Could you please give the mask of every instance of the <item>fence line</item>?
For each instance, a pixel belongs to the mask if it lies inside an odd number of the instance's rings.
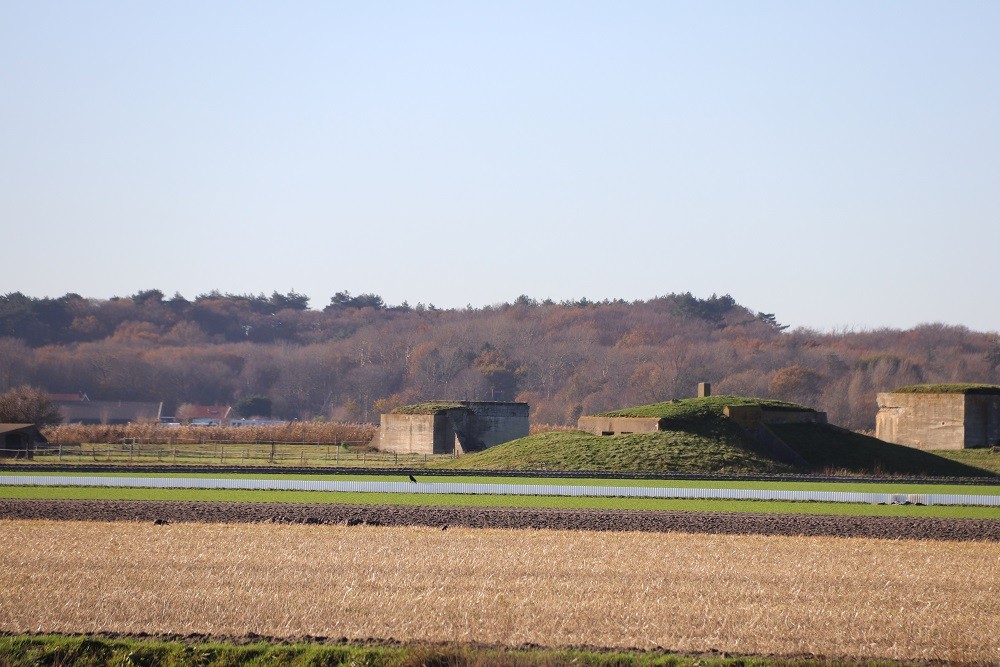
[[[84,486],[88,487],[259,490],[283,490],[341,492],[550,496],[652,498],[665,499],[705,499],[836,502],[841,503],[946,505],[966,505],[1000,507],[1000,495],[946,494],[907,494],[827,491],[755,489],[667,488],[662,487],[620,486],[497,484],[468,483],[284,480],[205,478],[157,478],[80,476],[8,475],[0,477],[0,485],[33,486]]]
[[[201,460],[225,464],[259,462],[307,465],[349,465],[353,463],[383,464],[427,460],[429,456],[421,454],[400,454],[359,447],[362,441],[321,442],[287,442],[263,440],[235,442],[219,440],[203,440],[199,442],[145,443],[133,438],[126,438],[114,443],[49,442],[36,444],[33,448],[0,448],[0,459],[13,461],[50,458],[75,460],[82,459],[97,462],[125,461],[134,464],[144,461],[171,462]]]

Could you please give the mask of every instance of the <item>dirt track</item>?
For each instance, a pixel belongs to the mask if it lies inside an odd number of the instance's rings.
[[[240,523],[247,522],[392,525],[455,526],[495,528],[665,532],[866,537],[889,539],[920,539],[1000,541],[1000,520],[893,518],[659,511],[545,510],[537,509],[262,503],[42,500],[0,500],[0,518],[107,521]]]

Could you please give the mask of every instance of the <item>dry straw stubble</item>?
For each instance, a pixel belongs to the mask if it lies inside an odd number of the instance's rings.
[[[222,635],[315,636],[550,645],[582,645],[735,652],[982,661],[1000,661],[996,622],[1000,615],[1000,552],[990,543],[668,534],[321,526],[91,523],[82,522],[0,521],[0,631],[199,633]]]

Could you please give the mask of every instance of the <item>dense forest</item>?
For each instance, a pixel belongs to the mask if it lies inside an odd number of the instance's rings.
[[[698,381],[712,381],[714,393],[776,398],[802,403],[827,411],[832,422],[858,430],[874,428],[875,392],[920,382],[999,382],[1000,350],[998,335],[931,323],[906,330],[885,329],[823,333],[804,329],[788,330],[770,313],[753,312],[727,295],[698,298],[684,292],[641,301],[555,302],[522,296],[512,302],[479,308],[443,309],[425,304],[389,306],[378,295],[338,292],[322,310],[309,309],[309,299],[301,294],[244,295],[209,293],[190,300],[152,290],[99,301],[71,294],[56,298],[32,298],[16,292],[0,296],[0,391],[27,384],[53,392],[84,392],[92,399],[163,401],[168,411],[183,403],[222,404],[253,396],[270,397],[276,417],[377,422],[379,412],[429,398],[527,401],[535,423],[571,424],[579,415],[694,395]]]

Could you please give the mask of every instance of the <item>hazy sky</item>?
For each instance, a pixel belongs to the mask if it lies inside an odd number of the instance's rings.
[[[71,292],[102,298],[154,288],[192,298],[213,289],[237,293],[303,292],[321,309],[337,291],[376,292],[392,305],[404,300],[454,307],[511,301],[522,293],[539,298],[644,299],[671,292],[727,293],[749,308],[775,313],[780,322],[826,330],[942,322],[1000,331],[1000,2],[665,2],[203,2],[57,2],[6,0],[0,4],[0,223],[3,228],[0,291],[52,297]]]

